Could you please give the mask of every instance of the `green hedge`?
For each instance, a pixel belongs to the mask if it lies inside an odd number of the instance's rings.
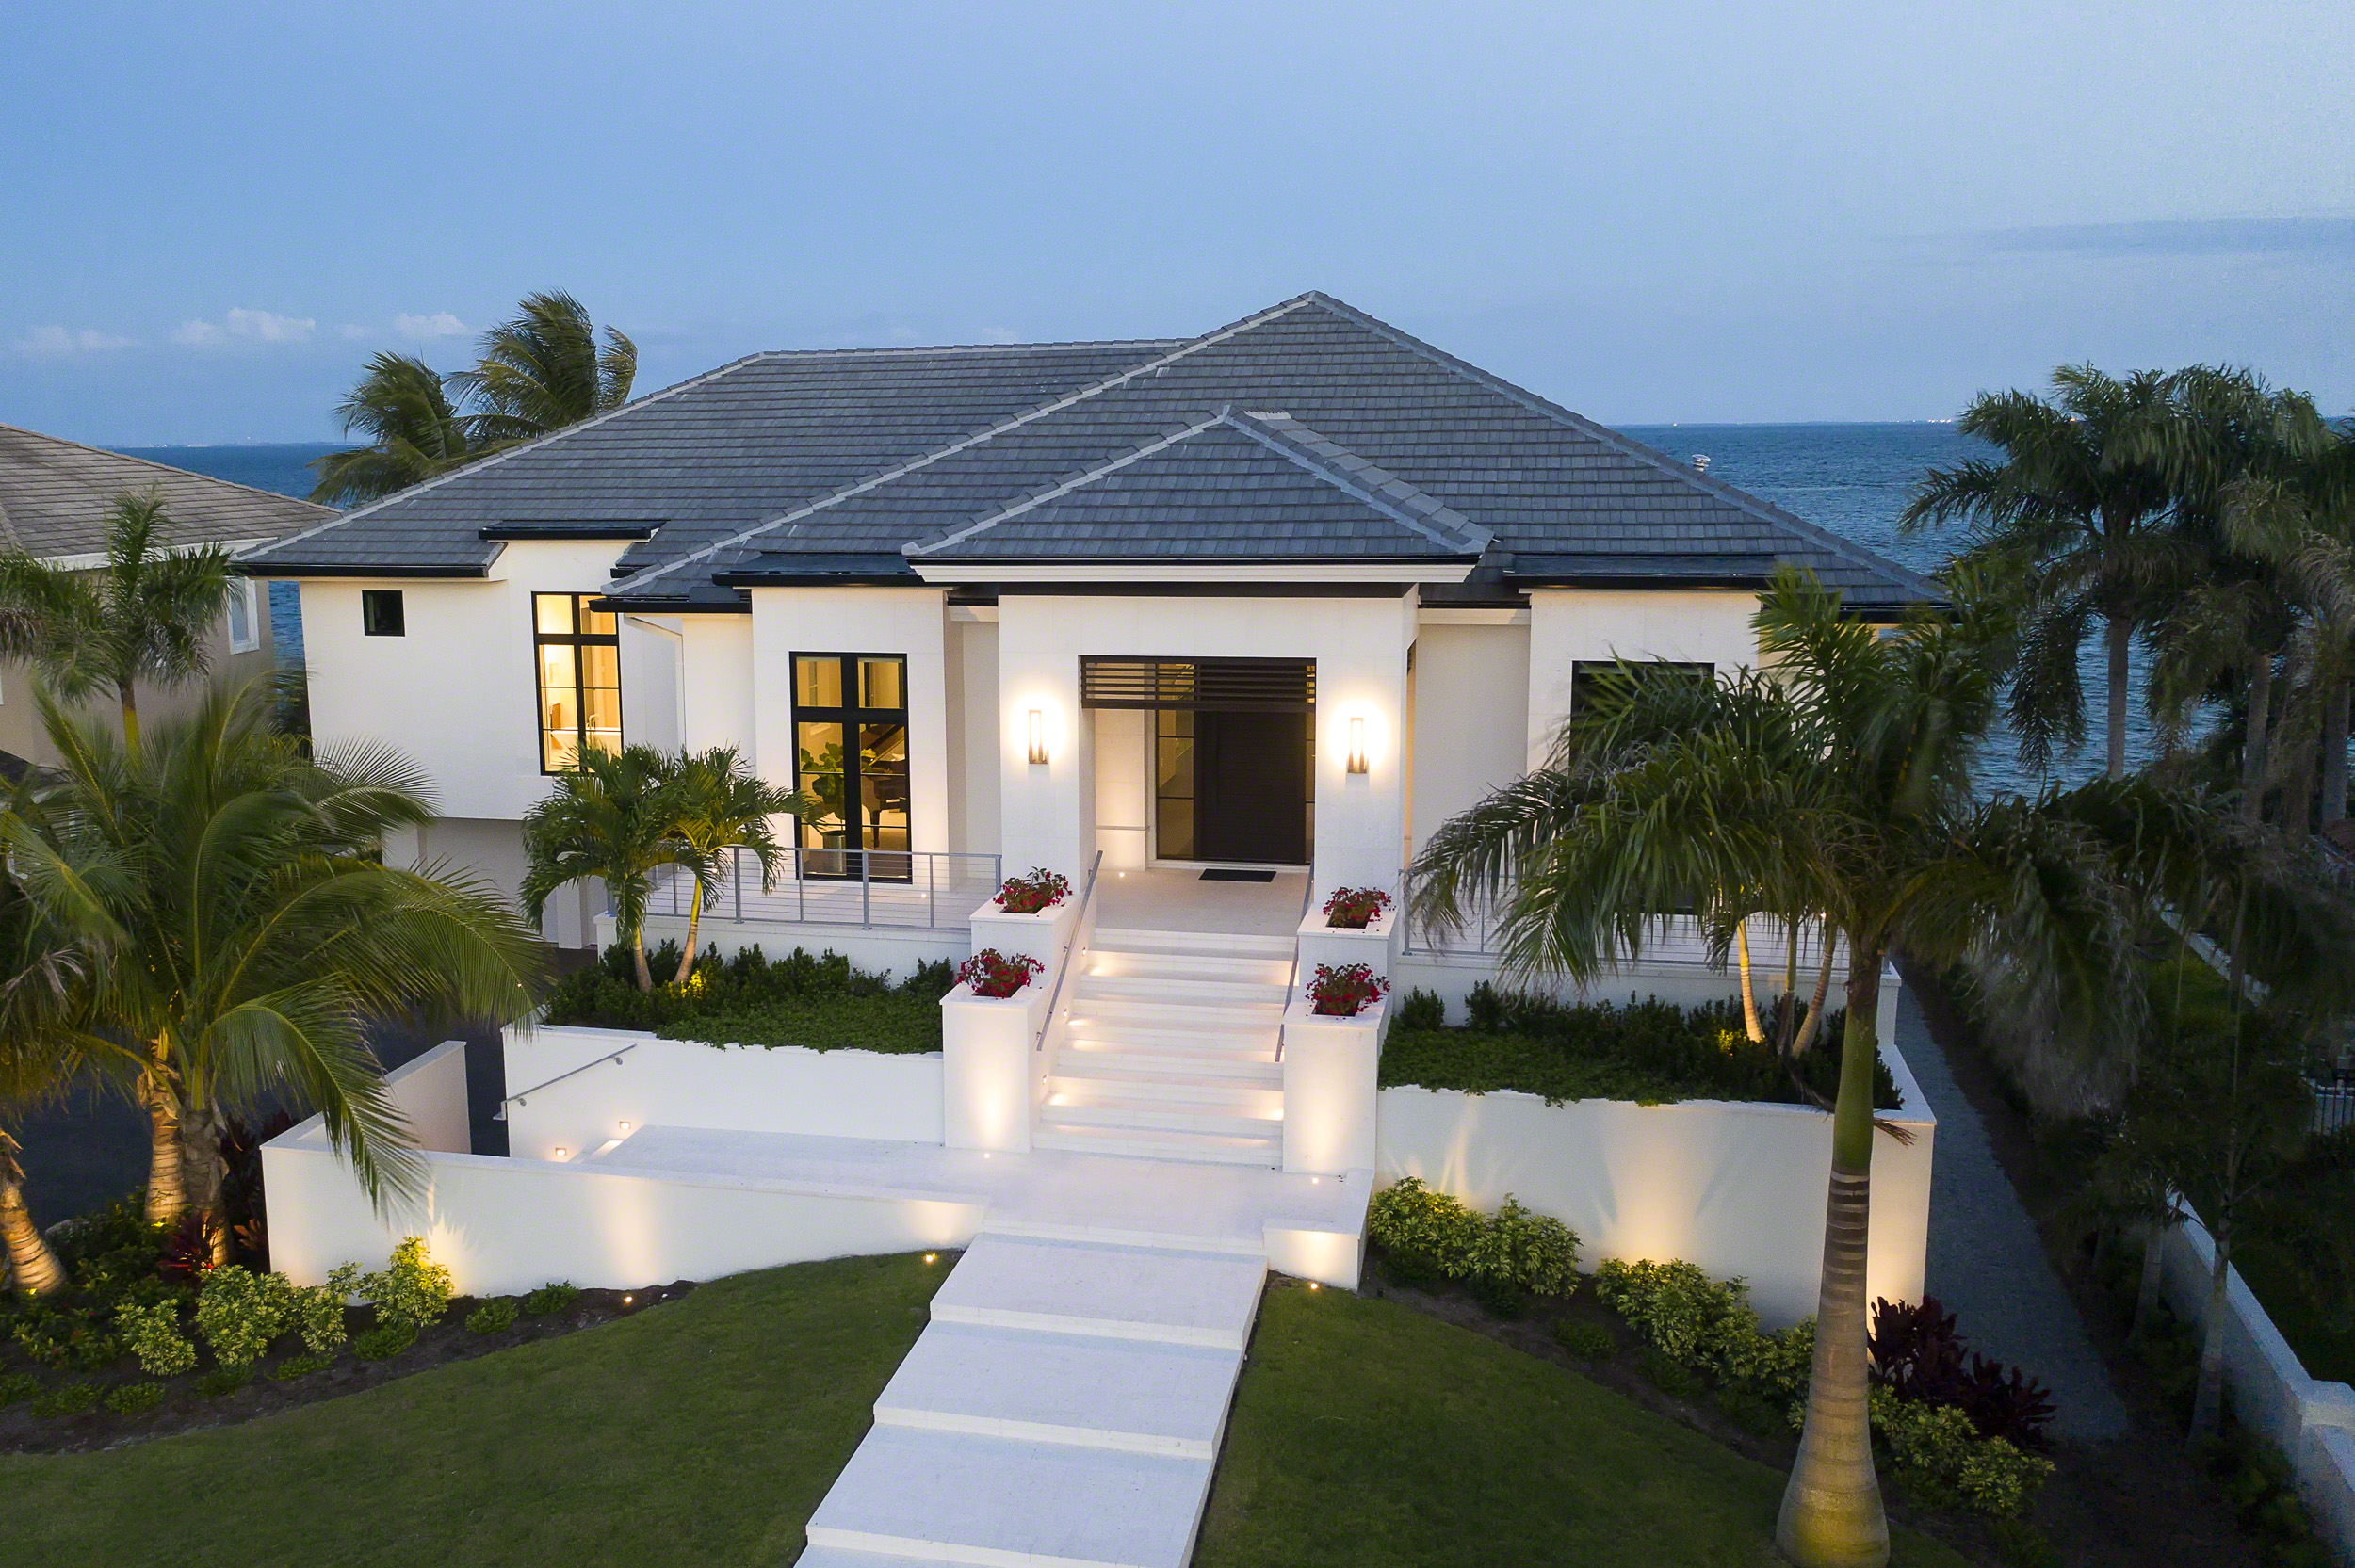
[[[897,1054],[938,1051],[941,1047],[939,1001],[954,981],[946,962],[919,965],[904,981],[855,969],[847,959],[830,952],[817,958],[799,948],[782,959],[768,960],[755,946],[725,960],[707,948],[683,985],[658,984],[651,994],[637,990],[629,950],[619,944],[608,949],[597,966],[566,977],[553,989],[545,1015],[548,1023],[646,1030],[665,1038],[773,1047],[797,1046],[817,1050],[860,1049]],[[666,943],[649,957],[658,978],[675,975],[679,956],[676,945]]]
[[[1385,1044],[1380,1069],[1382,1086],[1457,1090],[1472,1093],[1514,1090],[1539,1095],[1551,1104],[1592,1098],[1664,1104],[1690,1098],[1805,1104],[1769,1043],[1749,1043],[1736,1001],[1684,1010],[1658,1000],[1580,1006],[1482,986],[1470,999],[1469,1026],[1432,1025],[1437,1000],[1421,992],[1409,997]],[[1797,1062],[1800,1077],[1827,1100],[1836,1092],[1843,1010],[1826,1017],[1812,1049]],[[1894,1082],[1884,1063],[1876,1063],[1874,1105],[1884,1111],[1900,1106]]]

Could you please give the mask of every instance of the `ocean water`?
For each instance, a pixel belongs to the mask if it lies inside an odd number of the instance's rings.
[[[1932,467],[1952,465],[1986,449],[1946,423],[1627,426],[1624,432],[1683,461],[1706,453],[1713,475],[1925,574],[1936,572],[1953,545],[1952,532],[1907,539],[1899,534],[1896,522],[1918,481]],[[328,443],[121,449],[133,455],[275,493],[304,496],[315,480],[309,462],[335,447]],[[2021,769],[2011,739],[2000,735],[1990,742],[1978,767],[1982,783],[1990,788],[2034,790],[2041,781]],[[273,587],[273,628],[282,648],[300,648],[299,615],[284,584]],[[2130,719],[2129,761],[2138,766],[2153,753],[2154,737],[2140,706],[2140,658],[2136,658],[2136,706]],[[2089,777],[2101,768],[2098,751],[2057,765],[2054,772],[2068,779]],[[2098,703],[2102,684],[2096,651],[2089,646],[2085,663],[2086,689]]]

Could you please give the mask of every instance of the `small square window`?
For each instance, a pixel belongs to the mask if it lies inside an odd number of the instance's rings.
[[[364,634],[368,636],[398,637],[405,636],[405,617],[402,590],[364,590],[362,593]]]

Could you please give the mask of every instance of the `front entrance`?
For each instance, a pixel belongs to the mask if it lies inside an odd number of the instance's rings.
[[[1307,865],[1312,852],[1314,663],[1302,660],[1207,660],[1187,662],[1090,658],[1082,659],[1082,705],[1095,708],[1140,708],[1151,710],[1154,854],[1160,860]]]

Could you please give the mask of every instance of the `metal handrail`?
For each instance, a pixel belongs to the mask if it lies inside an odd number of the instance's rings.
[[[1297,933],[1298,926],[1303,923],[1313,901],[1315,882],[1313,869],[1305,880],[1304,897],[1298,919],[1295,924],[1295,944],[1286,988],[1286,1006],[1287,1011],[1299,984],[1301,961],[1299,939]],[[1280,1063],[1283,1058],[1285,1043],[1285,1027],[1279,1021],[1278,1035],[1275,1051],[1275,1060]]]
[[[1103,857],[1103,851],[1099,848],[1091,865],[1080,903],[1076,912],[1070,936],[1066,939],[1048,1007],[1034,1043],[1034,1052],[1044,1051],[1048,1033],[1051,1028],[1063,986],[1071,967],[1073,950],[1084,923]]]
[[[624,1056],[636,1049],[639,1043],[634,1042],[612,1052],[603,1054],[568,1071],[502,1099],[494,1112],[492,1121],[506,1121],[506,1107],[525,1104],[528,1096],[593,1068],[611,1063],[618,1064]]]
[[[757,897],[771,901],[785,897],[782,884],[790,883],[791,912],[747,909],[746,873],[743,846],[728,847],[729,907],[724,913],[717,901],[705,909],[706,919],[731,918],[738,924],[769,920],[864,929],[941,929],[962,922],[962,905],[949,923],[938,919],[941,899],[984,881],[993,890],[1002,883],[1002,856],[993,852],[827,849],[795,845],[784,847],[791,868],[774,883],[755,883]],[[664,867],[656,893],[668,890],[668,915],[684,918],[690,875],[676,867]],[[856,914],[845,908],[829,919],[827,910],[811,911],[812,888],[840,887],[846,903],[852,889],[856,888]],[[873,876],[876,856],[907,866],[907,878]],[[893,910],[921,902],[923,923],[894,918]],[[813,856],[830,857],[819,864],[840,867],[839,875],[812,875],[807,868]],[[910,897],[888,892],[880,899],[877,892],[905,887]],[[941,861],[955,862],[942,877]],[[607,914],[614,913],[609,892]]]

